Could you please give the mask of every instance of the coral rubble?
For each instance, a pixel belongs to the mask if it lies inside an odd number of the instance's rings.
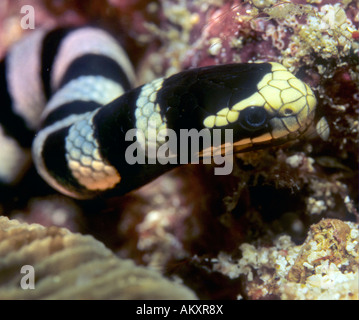
[[[359,290],[358,286],[359,256],[359,232],[357,224],[333,219],[325,219],[312,226],[305,242],[297,247],[288,236],[280,236],[271,247],[263,246],[256,247],[246,242],[240,246],[242,257],[234,261],[228,254],[220,253],[218,258],[212,260],[214,263],[213,270],[218,271],[233,279],[243,276],[245,284],[245,294],[247,298],[254,299],[278,298],[285,299],[343,299],[358,300]]]

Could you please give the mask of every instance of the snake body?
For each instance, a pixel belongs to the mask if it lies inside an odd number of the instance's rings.
[[[100,29],[88,27],[73,29],[37,30],[11,48],[0,66],[1,99],[0,120],[0,181],[11,183],[19,179],[31,157],[28,151],[32,147],[32,158],[38,172],[52,187],[69,196],[77,198],[87,198],[114,190],[120,195],[147,183],[173,167],[173,164],[146,163],[129,163],[124,156],[133,143],[125,136],[130,130],[136,129],[139,149],[148,161],[148,147],[152,145],[157,151],[166,141],[166,133],[171,131],[179,136],[183,129],[208,130],[211,134],[217,129],[231,129],[233,133],[233,152],[241,152],[281,143],[300,136],[313,121],[316,102],[314,94],[308,85],[298,79],[279,63],[242,63],[189,69],[167,78],[160,78],[133,89],[135,74],[126,53],[112,36]],[[154,141],[150,131],[158,138]]]

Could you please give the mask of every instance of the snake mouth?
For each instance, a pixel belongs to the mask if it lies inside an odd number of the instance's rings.
[[[233,143],[233,154],[242,153],[265,148],[273,146],[277,146],[285,144],[295,140],[305,135],[310,129],[314,122],[314,113],[307,118],[308,122],[304,125],[297,128],[291,130],[289,126],[284,124],[286,123],[282,120],[278,120],[278,118],[275,118],[269,121],[272,127],[274,122],[277,125],[276,130],[270,130],[257,136],[238,140]]]
[[[293,132],[289,132],[285,135],[278,138],[274,138],[270,132],[266,132],[260,135],[254,137],[241,139],[231,142],[225,142],[216,147],[217,146],[212,146],[205,149],[199,152],[198,155],[200,158],[204,158],[220,156],[233,155],[241,153],[249,152],[266,148],[273,147],[285,144],[295,140],[303,136],[309,131],[310,125],[308,125],[298,130]]]

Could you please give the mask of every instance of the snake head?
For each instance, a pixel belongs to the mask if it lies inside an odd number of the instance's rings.
[[[240,152],[248,151],[270,145],[277,145],[296,138],[304,133],[312,123],[314,118],[315,109],[317,102],[314,94],[310,87],[305,83],[297,78],[284,67],[281,64],[272,62],[270,72],[266,72],[256,84],[257,90],[249,96],[237,102],[231,106],[221,109],[214,115],[207,116],[203,123],[206,128],[214,128],[233,129],[234,135],[233,149],[235,153]]]

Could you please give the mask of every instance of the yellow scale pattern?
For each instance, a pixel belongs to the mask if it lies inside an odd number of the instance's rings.
[[[115,168],[104,161],[99,151],[99,145],[94,136],[92,125],[93,116],[95,115],[98,110],[86,114],[89,116],[80,121],[78,121],[70,127],[68,136],[67,136],[65,145],[66,151],[66,157],[70,170],[79,183],[90,190],[105,190],[113,187],[120,182],[121,178],[119,174]]]
[[[143,86],[140,93],[139,97],[137,98],[136,105],[135,115],[136,119],[136,127],[143,135],[145,141],[139,138],[138,140],[140,143],[144,143],[144,145],[141,145],[142,149],[147,153],[148,145],[157,149],[162,143],[166,141],[166,129],[167,131],[166,119],[162,119],[160,112],[160,108],[159,104],[155,102],[157,97],[157,92],[161,89],[164,80],[163,78],[159,78]]]
[[[265,75],[257,86],[258,91],[249,97],[237,103],[230,109],[226,107],[222,109],[214,115],[209,116],[203,121],[206,128],[223,127],[238,120],[241,111],[250,106],[263,106],[269,115],[272,131],[255,138],[249,139],[244,139],[235,143],[240,145],[251,143],[253,144],[283,137],[291,133],[299,131],[302,127],[305,128],[307,123],[313,120],[316,103],[316,99],[311,89],[305,83],[298,79],[283,66],[278,63],[271,63],[272,67],[272,72]]]

